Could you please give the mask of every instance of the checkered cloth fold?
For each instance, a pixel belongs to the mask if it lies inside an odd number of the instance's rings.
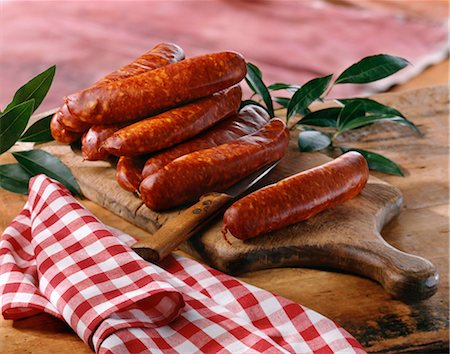
[[[29,198],[23,210],[5,231],[0,242],[0,295],[3,318],[18,319],[45,312],[67,322],[81,338],[98,353],[195,353],[199,352],[214,353],[365,353],[359,343],[343,329],[319,314],[283,298],[257,288],[189,259],[171,255],[158,266],[144,261],[129,248],[135,241],[132,237],[105,226],[75,200],[65,187],[43,175],[31,179]]]

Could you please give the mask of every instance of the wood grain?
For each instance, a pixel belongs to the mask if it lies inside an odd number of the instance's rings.
[[[424,139],[417,139],[407,129],[397,126],[385,128],[375,126],[361,131],[359,136],[346,136],[347,141],[362,139],[357,145],[362,148],[372,149],[400,162],[409,175],[405,178],[374,173],[378,177],[399,188],[404,196],[405,203],[400,213],[381,232],[386,241],[403,251],[416,254],[431,260],[442,276],[437,294],[425,301],[406,303],[393,299],[376,282],[357,276],[320,270],[297,268],[279,268],[251,272],[241,275],[239,279],[274,292],[314,309],[342,325],[360,341],[368,352],[411,353],[448,352],[448,184],[448,87],[438,87],[397,95],[386,94],[377,98],[381,101],[392,104],[418,125],[425,134]],[[63,323],[49,316],[43,315],[20,321],[10,321],[0,320],[0,352],[11,353],[46,353],[50,352],[69,353],[91,353],[90,349]],[[121,229],[137,238],[148,234],[87,199],[80,201],[104,222]],[[26,200],[26,196],[19,196],[0,189],[1,229],[5,228],[21,209]],[[0,157],[1,163],[12,162],[12,158],[7,154]]]

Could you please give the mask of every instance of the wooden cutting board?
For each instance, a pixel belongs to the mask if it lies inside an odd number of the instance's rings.
[[[380,235],[381,228],[398,213],[402,204],[402,195],[397,188],[374,177],[370,177],[369,182],[361,194],[352,200],[323,212],[308,220],[252,240],[242,241],[230,236],[228,243],[221,234],[222,222],[221,218],[181,246],[184,251],[201,258],[210,265],[229,274],[239,274],[244,272],[277,267],[294,266],[331,269],[363,275],[379,282],[387,292],[400,299],[421,299],[429,297],[436,292],[438,276],[434,266],[425,259],[402,252],[387,244]],[[83,161],[80,151],[72,147],[50,142],[39,147],[60,158],[72,171],[86,197],[151,233],[155,231],[171,218],[179,214],[180,210],[158,213],[147,208],[137,196],[120,188],[115,180],[114,161]],[[327,162],[331,158],[319,153],[299,153],[293,136],[288,153],[279,164],[262,182],[259,186],[272,183],[290,175]]]

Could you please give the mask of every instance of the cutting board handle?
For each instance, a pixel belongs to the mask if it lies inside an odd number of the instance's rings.
[[[377,235],[379,237],[377,241],[364,242],[363,249],[358,248],[359,255],[354,258],[355,263],[351,265],[352,271],[371,278],[379,282],[388,293],[399,299],[413,301],[425,299],[433,295],[437,290],[439,279],[438,273],[434,265],[429,261],[421,257],[405,253],[393,247],[383,240],[381,235]]]

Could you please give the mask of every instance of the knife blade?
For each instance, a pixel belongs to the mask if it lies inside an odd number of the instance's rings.
[[[182,212],[177,216],[170,220],[154,233],[140,240],[132,246],[132,249],[144,259],[151,262],[157,262],[163,259],[179,246],[183,242],[207,225],[225,209],[229,205],[236,199],[258,183],[277,165],[279,160],[261,168],[229,188],[223,192],[214,192],[203,195],[197,203]]]

